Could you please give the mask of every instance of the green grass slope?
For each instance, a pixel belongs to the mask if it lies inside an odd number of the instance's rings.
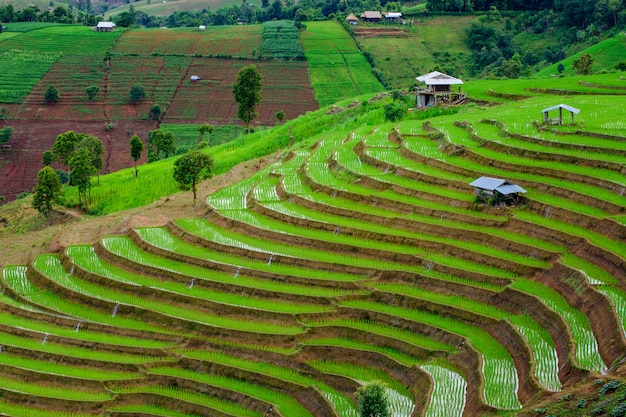
[[[624,50],[626,50],[626,33],[622,32],[611,38],[602,41],[573,55],[568,57],[560,62],[545,68],[537,72],[536,76],[548,76],[558,74],[557,66],[562,63],[566,68],[561,75],[568,76],[576,75],[573,66],[573,62],[583,54],[590,54],[594,60],[593,65],[593,72],[596,73],[604,71],[614,71],[617,63],[625,59]]]

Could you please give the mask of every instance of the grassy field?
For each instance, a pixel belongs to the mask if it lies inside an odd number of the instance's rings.
[[[209,1],[195,0],[158,1],[150,0],[140,0],[132,3],[135,10],[144,12],[150,15],[159,16],[168,16],[176,12],[193,11],[198,11],[204,9],[216,10],[220,8],[234,4],[240,5],[240,3],[232,0],[213,0]],[[129,10],[129,5],[125,4],[109,10],[104,14],[107,21],[120,13]],[[261,0],[252,0],[248,3],[253,4],[257,7],[261,6]],[[204,24],[204,21],[199,24]]]
[[[383,87],[373,74],[371,67],[352,39],[338,22],[308,22],[306,31],[301,34],[301,40],[309,66],[310,78],[318,103],[322,106],[334,103],[342,99],[364,94],[384,91]]]
[[[373,56],[377,67],[381,70],[392,87],[406,89],[415,83],[415,77],[430,72],[437,64],[447,73],[454,76],[460,76],[467,73],[471,51],[465,42],[465,32],[477,18],[472,16],[457,17],[439,16],[435,18],[422,18],[416,19],[408,26],[385,26],[384,30],[378,30],[370,25],[361,25],[355,29],[356,38],[364,50]],[[394,31],[386,34],[387,29]]]
[[[561,63],[566,67],[561,74],[564,76],[573,76],[575,73],[572,63],[583,54],[590,54],[594,60],[593,65],[593,69],[594,73],[605,71],[614,71],[617,63],[625,59],[623,51],[626,47],[626,34],[622,32],[612,38],[604,40],[580,52],[568,57],[560,62],[547,67],[537,72],[537,76],[549,76],[555,74],[559,74],[557,68]]]

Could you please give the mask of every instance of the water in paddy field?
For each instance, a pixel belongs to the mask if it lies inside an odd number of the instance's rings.
[[[432,365],[425,365],[420,368],[428,373],[433,380],[434,384],[429,405],[426,413],[426,417],[461,417],[464,409],[466,396],[467,385],[462,376],[457,373],[440,366]]]

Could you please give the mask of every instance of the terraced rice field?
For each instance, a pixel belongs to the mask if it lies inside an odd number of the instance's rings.
[[[26,266],[9,266],[2,270],[1,318],[3,387],[16,395],[2,398],[14,415],[53,416],[51,410],[73,417],[111,413],[136,413],[153,416],[231,415],[258,416],[357,416],[354,394],[360,384],[373,380],[385,381],[394,416],[474,416],[519,409],[537,397],[572,386],[587,376],[605,374],[626,349],[626,245],[626,181],[621,173],[626,132],[617,128],[564,134],[540,131],[519,117],[512,123],[493,112],[488,119],[467,113],[467,121],[445,116],[429,122],[416,120],[323,134],[313,147],[298,147],[268,168],[207,198],[207,212],[200,218],[174,219],[164,227],[135,229],[126,236],[110,236],[92,245],[72,246],[59,255],[42,255]],[[527,189],[522,205],[490,207],[476,203],[469,181],[482,175],[505,175]],[[543,98],[525,103],[534,110],[543,106]],[[19,382],[24,377],[34,382],[27,387]]]

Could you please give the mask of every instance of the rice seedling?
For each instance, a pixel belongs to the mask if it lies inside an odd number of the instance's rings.
[[[318,388],[324,395],[328,401],[332,403],[340,417],[359,417],[359,413],[355,406],[349,399],[333,390],[329,390],[324,384],[320,384]]]
[[[512,287],[524,292],[531,294],[543,301],[548,307],[562,316],[568,325],[574,342],[576,346],[576,359],[580,368],[602,372],[606,371],[606,367],[599,353],[597,341],[593,333],[588,319],[581,311],[571,307],[563,297],[555,291],[541,284],[525,279],[520,278],[513,283]]]
[[[132,386],[116,388],[113,391],[120,394],[139,393],[144,393],[153,394],[173,400],[197,404],[228,414],[244,417],[261,417],[262,414],[231,401],[206,395],[201,393],[190,391],[175,387],[174,386]],[[153,406],[147,409],[140,405],[123,406],[115,407],[114,410],[122,412],[133,412],[133,409],[141,413],[150,410],[150,414],[154,411],[158,411],[157,415],[162,415],[165,417],[196,417],[185,414],[176,413],[170,414],[171,410],[155,410]],[[162,368],[165,369],[174,369],[172,368]]]
[[[236,268],[244,268],[312,279],[331,280],[336,279],[334,275],[330,275],[325,271],[318,271],[312,268],[290,266],[271,262],[272,252],[268,253],[268,261],[260,261],[211,250],[190,244],[169,234],[165,229],[159,228],[137,229],[141,237],[147,242],[153,245],[170,251],[230,265]],[[142,257],[141,263],[167,269],[176,265],[176,271],[185,266],[170,260],[161,258],[136,249],[131,245],[130,240],[121,238],[108,238],[106,241],[107,247],[119,254],[129,253],[136,258]],[[346,274],[339,274],[338,278],[347,277],[349,282],[362,278],[358,276]],[[280,285],[273,284],[277,289]]]
[[[94,414],[76,412],[72,412],[53,410],[45,408],[39,408],[32,406],[7,402],[0,400],[0,408],[5,415],[13,417],[92,417]]]
[[[52,279],[64,279],[76,291],[117,304],[123,304],[136,307],[148,311],[153,311],[163,315],[186,321],[190,323],[199,323],[209,326],[215,326],[244,331],[280,334],[296,334],[303,330],[296,326],[283,325],[256,321],[255,322],[204,313],[200,311],[166,303],[161,299],[150,299],[137,297],[133,294],[89,283],[70,276],[62,272],[57,272],[60,267],[55,265],[59,261],[54,257],[49,257],[45,267],[51,268]]]
[[[513,316],[509,318],[510,321],[526,340],[531,348],[535,366],[534,374],[538,382],[546,389],[550,391],[561,391],[561,383],[558,376],[559,366],[556,349],[553,341],[548,332],[530,317],[526,315],[520,316]]]
[[[85,320],[126,328],[142,330],[153,332],[165,332],[162,328],[121,316],[115,316],[67,299],[59,294],[48,290],[43,290],[35,286],[26,278],[26,267],[4,268],[14,272],[9,274],[8,284],[18,283],[23,292],[19,293],[22,297],[39,305],[46,307],[70,317],[76,318],[77,322]],[[46,277],[50,278],[73,291],[81,291],[81,287],[72,282],[73,278],[64,270],[56,256],[52,255],[42,255],[33,261],[33,266]],[[77,338],[88,337],[94,337],[98,339],[105,339],[106,335],[92,335],[88,332],[82,330]],[[96,298],[102,298],[97,294],[91,294]],[[122,344],[129,343],[122,338]]]
[[[301,344],[315,346],[334,346],[358,350],[374,352],[382,354],[389,357],[405,366],[409,367],[421,364],[422,361],[395,349],[388,347],[371,344],[351,339],[338,337],[336,338],[320,338],[304,340]]]
[[[619,281],[604,269],[569,252],[562,254],[561,263],[579,271],[585,275],[591,285],[619,285]]]
[[[588,240],[595,245],[599,247],[614,253],[622,258],[626,258],[626,247],[623,243],[609,238],[603,235],[580,226],[570,223],[563,222],[537,213],[533,213],[518,209],[515,213],[516,217],[522,220],[554,229],[576,236],[584,238]]]
[[[248,308],[293,314],[316,313],[330,311],[330,307],[315,306],[302,303],[297,304],[274,300],[265,300],[253,297],[216,291],[205,288],[199,288],[177,282],[163,282],[154,278],[138,276],[110,265],[106,265],[98,258],[90,247],[78,247],[73,250],[71,246],[67,252],[76,261],[78,256],[79,265],[89,264],[87,269],[92,271],[96,270],[104,272],[104,276],[123,282],[146,286],[165,291],[185,295],[191,298],[196,298],[228,305],[236,305]]]
[[[467,388],[467,384],[464,378],[459,374],[444,367],[436,365],[422,365],[421,368],[430,376],[433,381],[433,389],[426,413],[426,417],[461,417],[465,406],[465,401]]]
[[[525,255],[514,253],[510,251],[506,251],[476,243],[447,237],[442,237],[432,234],[420,233],[397,229],[384,225],[375,224],[371,222],[347,218],[345,216],[331,215],[320,211],[316,211],[299,206],[294,203],[280,202],[272,204],[263,204],[269,208],[294,217],[330,224],[334,224],[338,227],[346,227],[379,234],[402,237],[415,240],[439,243],[482,254],[487,253],[491,256],[511,262],[538,267],[546,268],[550,266],[548,262]],[[512,276],[496,268],[489,268],[483,263],[480,267],[472,266],[470,261],[465,269],[501,276]],[[384,244],[386,250],[402,253],[410,253],[404,245]],[[418,249],[414,254],[428,258],[431,254],[427,251]],[[466,259],[472,259],[471,255],[467,255]],[[443,258],[440,263],[447,264]],[[455,259],[459,263],[459,256]]]
[[[324,373],[335,374],[345,376],[355,380],[361,384],[377,380],[381,381],[388,385],[385,389],[385,393],[387,397],[390,414],[395,417],[408,416],[412,414],[414,407],[414,403],[411,395],[404,386],[384,372],[380,370],[359,365],[329,361],[314,361],[309,364]]]
[[[287,416],[302,417],[311,417],[311,413],[293,398],[283,393],[275,391],[267,387],[238,379],[189,370],[185,370],[173,368],[162,367],[160,368],[151,368],[147,371],[149,374],[164,375],[187,379],[208,385],[223,388],[255,398],[263,400],[274,405],[277,410],[283,415]]]
[[[190,414],[156,405],[146,404],[132,404],[130,405],[122,405],[110,407],[110,411],[116,413],[124,413],[155,416],[164,417],[196,417],[196,414]],[[256,417],[261,415],[260,414],[252,414]]]
[[[94,348],[86,348],[48,341],[42,344],[41,340],[24,337],[2,332],[0,336],[3,346],[9,346],[22,348],[38,352],[50,353],[56,355],[61,355],[73,358],[77,358],[105,362],[131,364],[141,364],[152,363],[162,361],[171,361],[175,358],[160,357],[138,354],[131,354],[119,352],[112,352],[104,350],[98,350]]]
[[[27,358],[6,353],[3,353],[0,357],[0,365],[8,366],[28,370],[32,372],[43,373],[49,375],[68,377],[85,380],[103,381],[126,380],[141,378],[141,374],[137,372],[123,372],[106,369],[100,369],[92,367],[82,367],[36,359],[31,357]],[[81,385],[79,380],[76,385]]]
[[[4,390],[11,391],[16,391],[20,393],[37,397],[60,399],[70,401],[80,401],[103,402],[112,399],[111,393],[103,391],[99,392],[83,390],[79,388],[68,389],[68,387],[63,387],[41,384],[30,381],[18,380],[3,376],[0,376],[0,385]]]
[[[619,288],[614,286],[603,285],[599,285],[598,290],[606,296],[608,297],[616,312],[617,316],[621,322],[623,332],[626,337],[626,292]]]
[[[248,360],[229,355],[219,352],[204,350],[179,350],[177,352],[186,357],[212,363],[217,363],[241,369],[274,377],[286,381],[305,386],[315,385],[317,381],[311,377],[291,369],[265,362]]]
[[[344,302],[340,304],[349,307],[377,311],[436,327],[465,337],[483,357],[483,373],[485,380],[484,396],[487,403],[497,408],[506,409],[520,409],[521,405],[517,396],[518,380],[517,373],[511,356],[502,346],[485,331],[477,327],[469,326],[465,323],[418,310],[410,310],[398,307],[386,306],[372,302],[356,301]]]

